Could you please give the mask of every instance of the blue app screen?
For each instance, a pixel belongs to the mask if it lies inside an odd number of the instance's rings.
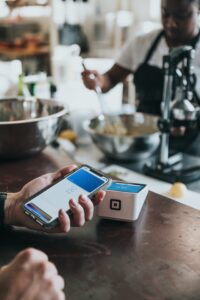
[[[90,193],[104,183],[104,182],[102,179],[83,169],[80,169],[79,172],[76,172],[68,177],[68,180],[73,183],[77,185],[89,193]]]

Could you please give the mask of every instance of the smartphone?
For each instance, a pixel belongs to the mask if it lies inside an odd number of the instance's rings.
[[[91,198],[99,189],[105,189],[111,182],[110,178],[106,177],[103,173],[87,165],[82,165],[82,166],[68,174],[41,191],[29,198],[27,203],[23,204],[23,208],[24,212],[38,223],[46,228],[52,228],[56,226],[58,222],[58,213],[60,209],[64,209],[68,214],[70,211],[69,202],[70,198],[77,202],[79,197],[82,194],[87,196]]]

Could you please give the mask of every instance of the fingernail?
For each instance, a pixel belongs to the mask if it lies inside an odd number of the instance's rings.
[[[71,201],[69,201],[71,206],[75,208],[77,207],[77,206],[76,202],[72,199],[69,200]]]
[[[79,202],[84,203],[85,203],[89,200],[88,199],[86,196],[82,195],[81,196],[79,200]]]
[[[60,209],[59,213],[61,216],[62,218],[63,216],[65,213],[66,212],[62,209]]]

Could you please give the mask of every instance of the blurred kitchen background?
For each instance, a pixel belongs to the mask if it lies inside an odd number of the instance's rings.
[[[82,60],[84,59],[86,67],[104,72],[112,65],[120,49],[129,36],[145,33],[160,26],[160,0],[75,0],[0,0],[0,97],[20,95],[33,95],[44,98],[53,97],[65,102],[73,112],[81,109],[82,117],[90,112],[93,116],[99,109],[99,103],[95,92],[89,91],[84,87],[81,80]],[[128,78],[124,84],[120,84],[102,98],[107,110],[120,111],[122,103],[131,104],[134,108],[134,88],[132,84],[132,78]]]

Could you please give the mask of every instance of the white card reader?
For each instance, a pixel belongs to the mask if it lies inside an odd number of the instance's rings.
[[[146,198],[148,191],[147,185],[143,184],[133,183],[129,183],[117,181],[113,181],[111,185],[106,189],[106,195],[104,200],[97,208],[97,215],[104,218],[114,219],[124,221],[133,221],[137,220]]]

